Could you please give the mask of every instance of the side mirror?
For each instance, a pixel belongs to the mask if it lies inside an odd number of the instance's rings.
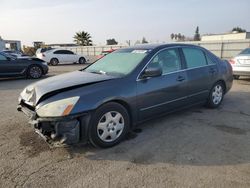
[[[142,76],[142,78],[155,77],[161,76],[162,74],[162,69],[158,67],[154,67],[156,68],[146,68],[143,73]]]

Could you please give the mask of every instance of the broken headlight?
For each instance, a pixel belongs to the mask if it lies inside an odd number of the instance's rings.
[[[73,97],[60,100],[49,103],[42,106],[37,109],[36,111],[38,115],[38,116],[43,117],[56,117],[65,116],[69,115],[72,110],[79,99],[81,97],[77,96],[75,97]]]

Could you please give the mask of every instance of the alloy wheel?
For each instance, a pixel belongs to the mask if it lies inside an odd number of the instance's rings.
[[[34,66],[30,68],[29,73],[31,78],[40,78],[42,74],[42,72],[41,68],[37,66]]]

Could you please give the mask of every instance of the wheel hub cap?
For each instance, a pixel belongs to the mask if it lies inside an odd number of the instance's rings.
[[[110,142],[114,141],[119,138],[123,131],[124,127],[124,119],[122,115],[118,112],[114,111],[110,112],[108,112],[102,116],[97,126],[97,132],[98,136],[102,141],[106,142]]]
[[[223,89],[220,85],[216,85],[218,86],[215,86],[213,92],[212,93],[212,97],[213,103],[217,105],[218,104],[221,102],[223,95]]]

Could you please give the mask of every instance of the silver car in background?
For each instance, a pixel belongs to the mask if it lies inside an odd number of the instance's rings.
[[[239,79],[240,76],[250,76],[250,48],[246,48],[235,57],[229,61],[232,66],[233,70],[233,74],[235,79]]]

